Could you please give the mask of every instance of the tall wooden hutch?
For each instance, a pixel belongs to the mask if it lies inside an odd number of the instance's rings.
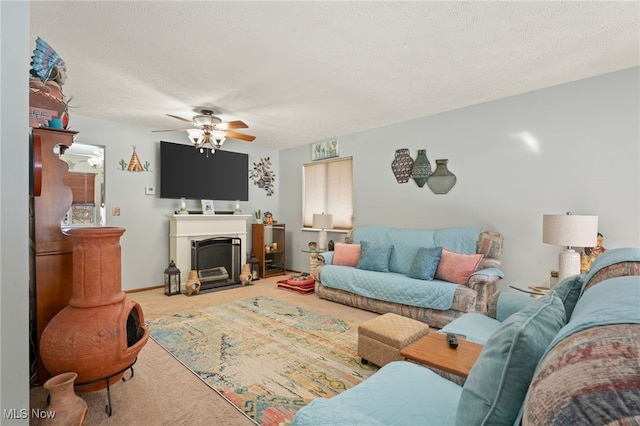
[[[73,246],[70,237],[61,231],[61,221],[71,206],[73,197],[71,188],[65,185],[64,178],[69,169],[67,163],[59,159],[58,154],[71,146],[77,132],[47,128],[33,128],[31,134],[32,169],[30,197],[30,281],[29,285],[30,309],[30,335],[31,379],[42,384],[51,376],[42,364],[38,352],[38,345],[42,332],[51,319],[68,304],[72,294],[73,282],[72,254]]]

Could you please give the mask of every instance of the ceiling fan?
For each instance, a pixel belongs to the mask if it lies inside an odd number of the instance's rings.
[[[223,122],[220,118],[214,115],[212,110],[203,109],[200,114],[194,116],[191,120],[170,114],[166,115],[191,124],[194,128],[187,128],[163,130],[154,130],[154,132],[183,131],[187,131],[190,139],[196,148],[200,148],[200,152],[204,152],[204,145],[210,144],[212,152],[216,149],[220,149],[226,138],[232,138],[250,142],[255,141],[255,136],[248,135],[234,131],[231,129],[249,128],[244,122],[239,120],[227,122]]]

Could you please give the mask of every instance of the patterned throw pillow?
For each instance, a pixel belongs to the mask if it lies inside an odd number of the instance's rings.
[[[392,250],[392,246],[381,245],[365,241],[360,241],[361,248],[360,259],[357,268],[366,270],[382,272],[389,272],[389,262]]]
[[[334,253],[332,263],[334,265],[350,266],[355,267],[357,266],[360,258],[361,247],[360,244],[348,244],[337,242],[334,245]]]
[[[442,251],[441,258],[436,271],[435,278],[441,280],[459,284],[466,285],[471,274],[476,271],[478,265],[483,256],[482,254],[463,254],[451,251],[444,248]]]
[[[456,417],[456,425],[513,425],[524,400],[538,362],[555,336],[565,324],[565,312],[563,303],[556,293],[552,292],[542,297],[506,319],[490,336],[472,369],[462,390]]]
[[[409,271],[407,275],[408,277],[424,280],[433,280],[439,263],[441,258],[442,251],[442,247],[434,247],[428,248],[424,247],[419,249],[412,263]]]

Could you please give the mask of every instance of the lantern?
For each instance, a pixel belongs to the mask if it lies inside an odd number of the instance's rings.
[[[164,274],[164,279],[165,295],[169,296],[181,293],[181,272],[176,266],[173,260],[171,260],[169,266],[165,269]]]
[[[250,257],[247,261],[248,265],[249,264],[252,277],[252,281],[255,281],[259,279],[259,261],[255,255],[255,252],[252,251]]]

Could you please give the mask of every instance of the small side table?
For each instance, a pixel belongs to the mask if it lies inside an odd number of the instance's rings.
[[[462,379],[459,383],[464,382],[482,350],[483,346],[477,343],[471,342],[458,336],[458,346],[455,350],[449,346],[446,334],[433,332],[419,339],[402,350],[400,354],[407,359],[434,368],[438,373],[442,372],[451,374]]]
[[[314,249],[316,250],[308,249],[302,249],[302,252],[309,253],[310,255],[309,261],[310,265],[310,275],[316,280],[318,280],[317,272],[320,265],[320,261],[318,259],[318,255],[322,253],[327,251],[327,249]]]
[[[538,298],[546,294],[551,290],[548,282],[541,282],[541,280],[521,279],[513,282],[509,287],[516,290],[529,294],[532,298]],[[532,284],[537,283],[539,284]]]

